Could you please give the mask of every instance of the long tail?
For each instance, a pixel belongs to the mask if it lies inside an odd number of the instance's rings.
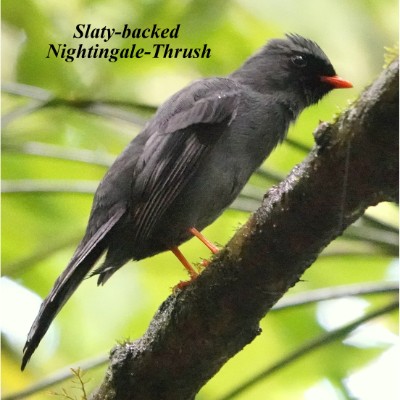
[[[23,357],[21,366],[21,370],[23,370],[37,347],[44,336],[53,320],[66,302],[71,296],[86,276],[92,267],[107,247],[105,237],[110,230],[118,221],[126,210],[122,208],[116,211],[108,221],[99,228],[93,236],[88,239],[85,237],[78,247],[73,257],[64,271],[57,279],[50,293],[41,305],[39,312],[29,332],[23,351]]]

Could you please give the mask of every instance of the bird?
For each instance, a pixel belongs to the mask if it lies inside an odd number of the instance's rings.
[[[118,269],[131,260],[140,260],[168,250],[172,251],[188,270],[192,282],[198,274],[177,247],[195,235],[214,253],[219,250],[202,235],[201,231],[215,220],[232,203],[252,174],[262,163],[276,146],[284,140],[290,124],[294,122],[302,110],[320,100],[333,89],[353,87],[350,82],[338,76],[328,57],[315,41],[291,33],[282,38],[271,39],[235,71],[224,77],[212,77],[196,80],[173,95],[159,107],[156,113],[116,159],[103,178],[95,193],[86,231],[67,266],[55,282],[51,291],[42,304],[29,332],[23,351],[21,370],[24,369],[55,317],[80,284],[89,274],[101,256],[105,253],[104,263],[89,275],[98,275],[98,285],[103,285]]]

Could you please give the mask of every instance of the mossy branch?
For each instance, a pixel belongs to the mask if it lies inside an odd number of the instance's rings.
[[[266,194],[261,206],[235,235],[197,280],[183,290],[171,295],[160,307],[146,333],[139,340],[118,345],[111,353],[109,366],[102,385],[90,398],[103,400],[144,399],[193,399],[202,386],[233,356],[260,334],[259,322],[314,261],[325,247],[363,214],[366,208],[382,201],[397,201],[398,195],[398,61],[394,60],[381,74],[374,83],[363,92],[360,97],[331,124],[322,123],[315,132],[316,144],[306,159],[294,168],[288,177]]]

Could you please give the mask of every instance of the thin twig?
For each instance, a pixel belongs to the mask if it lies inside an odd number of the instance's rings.
[[[24,154],[37,156],[56,159],[81,162],[93,165],[96,165],[104,167],[110,167],[116,156],[109,153],[77,148],[68,148],[62,146],[51,144],[35,142],[29,142],[22,144],[12,144],[5,142],[2,149],[4,155],[5,152],[11,153]]]
[[[399,303],[397,301],[366,314],[362,317],[355,320],[351,323],[315,338],[296,350],[286,356],[274,364],[252,378],[242,384],[218,400],[230,400],[242,393],[251,387],[264,380],[288,365],[296,361],[302,357],[319,348],[327,345],[345,336],[361,325],[373,319],[398,309]]]
[[[398,226],[393,225],[395,224],[386,223],[386,222],[375,217],[367,214],[365,214],[362,219],[362,221],[367,223],[378,229],[384,229],[391,232],[398,234],[399,232]],[[394,223],[398,222],[398,219],[395,219]]]
[[[2,188],[2,193],[16,194],[17,193],[60,193],[83,194],[93,194],[98,186],[98,181],[57,180],[38,180],[22,179],[20,180],[6,180],[1,183]]]
[[[305,153],[309,153],[309,152],[311,149],[311,147],[307,145],[305,145],[294,139],[288,138],[286,138],[285,141],[288,144],[292,147]]]
[[[100,100],[68,99],[56,98],[49,92],[40,88],[13,82],[11,83],[6,83],[2,85],[2,91],[7,93],[25,97],[32,99],[32,102],[7,114],[2,117],[2,123],[4,127],[15,119],[42,108],[65,106],[85,111],[97,115],[119,119],[143,126],[147,120],[149,115],[153,114],[158,109],[156,107],[139,103],[116,100]],[[120,107],[134,109],[136,112],[124,110]]]
[[[68,379],[71,377],[71,368],[78,369],[85,371],[98,367],[107,363],[108,359],[108,354],[106,355],[102,355],[93,359],[82,360],[67,367],[63,368],[55,373],[36,383],[30,387],[22,391],[3,397],[3,400],[15,400],[24,399]]]
[[[13,277],[17,278],[21,276],[24,271],[29,268],[32,268],[32,265],[36,264],[50,256],[55,253],[66,248],[74,245],[76,246],[79,242],[82,236],[82,232],[69,238],[62,238],[61,240],[57,238],[57,240],[53,242],[49,241],[46,242],[46,246],[39,248],[28,256],[24,258],[15,261],[9,264],[3,263],[2,268],[2,274],[6,276]]]
[[[276,311],[322,301],[331,300],[346,297],[368,295],[381,294],[394,292],[398,292],[399,288],[399,284],[396,280],[392,282],[364,283],[331,287],[303,292],[290,296],[284,297],[274,306],[272,310]]]

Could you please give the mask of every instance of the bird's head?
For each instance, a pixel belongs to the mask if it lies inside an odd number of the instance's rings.
[[[287,34],[285,39],[272,39],[256,54],[246,61],[244,65],[232,75],[255,88],[261,92],[275,94],[280,97],[284,96],[291,97],[301,103],[300,108],[306,107],[317,102],[326,94],[334,88],[351,88],[352,84],[338,76],[329,59],[319,46],[313,41],[296,34]]]

